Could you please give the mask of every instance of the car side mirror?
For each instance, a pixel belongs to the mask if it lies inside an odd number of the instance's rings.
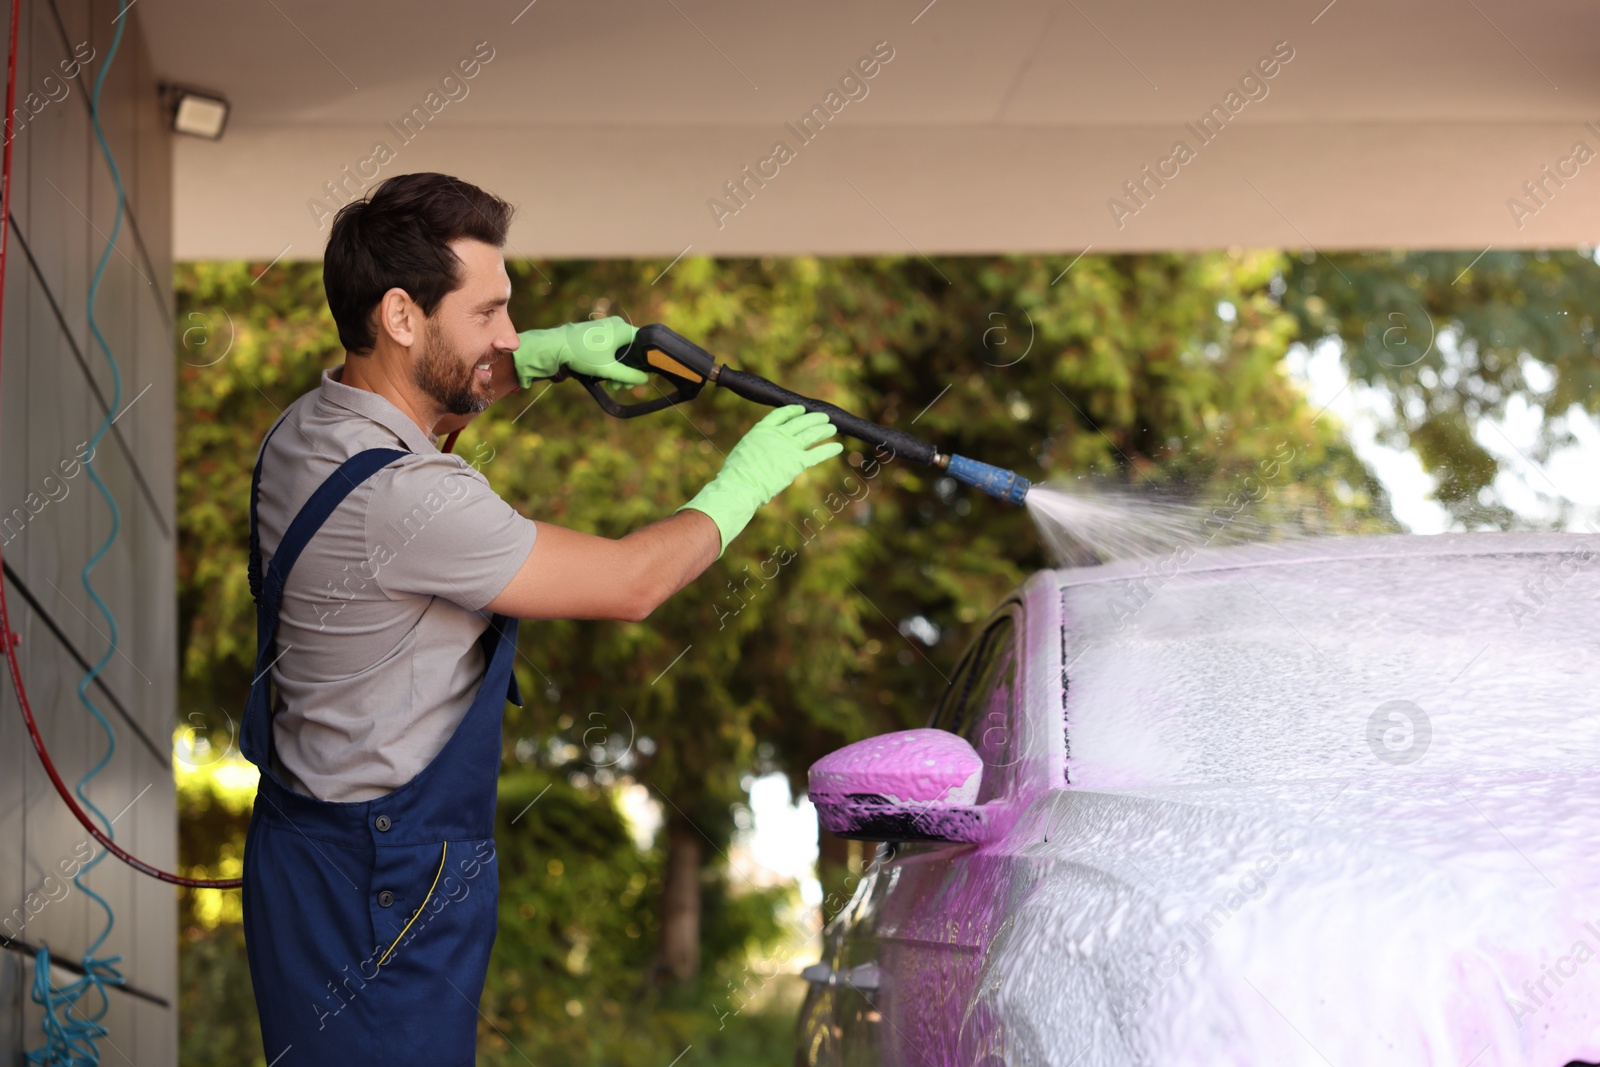
[[[809,770],[808,793],[824,829],[841,837],[870,841],[910,841],[976,842],[982,839],[984,815],[976,800],[984,768],[981,758],[964,738],[940,729],[922,728],[885,734],[848,745],[815,762]]]

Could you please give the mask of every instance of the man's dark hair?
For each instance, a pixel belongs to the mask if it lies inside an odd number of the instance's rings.
[[[447,294],[460,286],[460,263],[447,242],[468,237],[503,248],[514,209],[506,202],[469,183],[439,173],[425,172],[395,176],[384,181],[366,198],[347,204],[336,213],[324,257],[324,289],[343,347],[351,353],[370,354],[377,338],[371,314],[387,290],[400,287],[429,317]]]

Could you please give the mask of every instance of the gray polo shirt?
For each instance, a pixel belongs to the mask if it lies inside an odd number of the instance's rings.
[[[340,384],[343,366],[324,371],[320,387],[293,402],[267,446],[260,488],[258,519],[264,568],[296,513],[319,485],[346,459],[370,447],[400,448],[412,454],[385,467],[350,493],[311,540],[287,578],[271,670],[278,694],[274,730],[280,778],[296,790],[327,801],[364,801],[380,796],[410,781],[442,749],[472,702],[487,667],[478,639],[490,622],[484,606],[508,586],[535,542],[536,526],[499,497],[482,474],[457,455],[438,452],[437,440],[377,393]]]

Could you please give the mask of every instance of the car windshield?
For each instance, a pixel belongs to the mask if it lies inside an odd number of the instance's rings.
[[[1072,782],[1105,787],[1240,782],[1387,773],[1528,772],[1592,769],[1600,747],[1600,542],[1589,538],[1531,538],[1485,535],[1560,549],[1443,555],[1374,555],[1216,569],[1150,566],[1128,578],[1063,580]]]

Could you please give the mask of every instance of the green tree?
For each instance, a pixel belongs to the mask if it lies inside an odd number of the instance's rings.
[[[1573,443],[1572,420],[1600,413],[1600,349],[1594,309],[1600,299],[1600,265],[1584,250],[1419,253],[1402,251],[1301,256],[1291,261],[1284,275],[1283,300],[1304,339],[1338,338],[1352,381],[1380,388],[1390,405],[1383,429],[1387,443],[1414,451],[1438,484],[1434,496],[1462,525],[1511,527],[1519,522],[1493,485],[1514,445],[1490,424],[1506,415],[1510,405],[1528,404],[1538,419],[1537,443],[1526,459],[1543,464],[1555,450]],[[1559,521],[1570,517],[1570,509],[1550,483],[1536,479],[1530,487],[1556,501]]]

